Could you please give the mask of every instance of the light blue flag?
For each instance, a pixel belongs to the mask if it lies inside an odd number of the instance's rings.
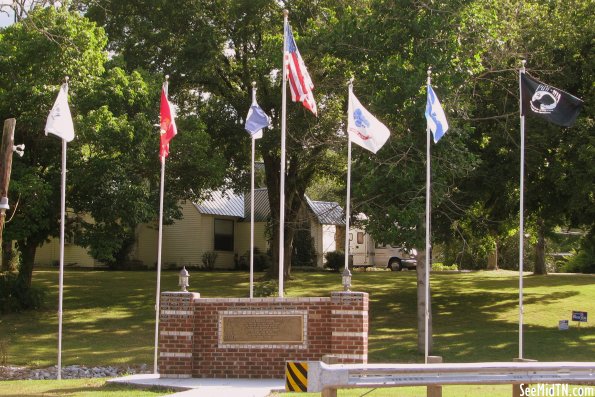
[[[433,133],[435,143],[437,143],[440,139],[447,131],[449,127],[444,111],[435,93],[430,85],[427,86],[427,102],[425,114],[427,121],[427,125]]]
[[[270,126],[270,118],[254,100],[248,112],[245,124],[245,129],[251,134],[254,139],[262,138],[262,129]]]

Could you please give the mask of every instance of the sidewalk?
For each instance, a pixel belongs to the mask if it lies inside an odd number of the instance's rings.
[[[192,378],[177,379],[161,378],[155,374],[139,374],[107,380],[110,383],[123,384],[139,386],[156,386],[174,389],[181,391],[168,396],[183,397],[266,397],[273,391],[284,391],[284,379],[214,379]]]

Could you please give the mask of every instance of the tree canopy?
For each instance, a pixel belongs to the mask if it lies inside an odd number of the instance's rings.
[[[0,61],[0,74],[4,83],[0,91],[0,115],[17,118],[15,140],[26,144],[25,157],[14,161],[11,194],[15,212],[11,226],[6,231],[5,240],[16,240],[23,257],[22,274],[29,282],[36,248],[58,232],[61,161],[59,139],[43,134],[45,122],[61,81],[70,76],[70,106],[74,117],[76,138],[68,147],[67,207],[74,216],[69,216],[69,230],[77,235],[77,243],[88,247],[96,259],[109,263],[124,259],[138,224],[155,220],[158,206],[159,163],[157,154],[159,137],[156,127],[161,78],[139,69],[128,73],[118,66],[116,59],[109,61],[106,49],[107,39],[102,28],[85,18],[64,8],[37,8],[20,22],[8,27],[0,33],[0,47],[4,56]],[[203,124],[181,119],[179,125],[186,130],[178,141],[181,147],[168,163],[174,171],[167,182],[167,213],[170,218],[180,216],[177,206],[180,199],[196,198],[206,188],[220,185],[225,167],[223,159],[210,151],[210,138],[205,133]],[[93,221],[77,216],[82,214],[89,215]]]
[[[253,80],[257,83],[259,103],[274,121],[256,147],[264,165],[274,227],[273,242],[278,235],[282,41],[282,9],[287,9],[297,43],[313,80],[320,111],[317,119],[298,104],[288,103],[286,253],[291,252],[292,226],[306,190],[317,180],[345,181],[345,117],[348,78],[354,76],[354,91],[362,103],[391,130],[391,138],[376,156],[354,147],[352,210],[368,215],[367,228],[378,241],[418,247],[422,246],[425,178],[425,87],[428,67],[432,67],[432,84],[446,110],[451,128],[439,144],[432,144],[432,233],[435,241],[445,243],[447,256],[459,250],[471,253],[470,262],[480,263],[495,244],[513,244],[519,197],[518,71],[521,59],[526,59],[529,74],[585,99],[583,112],[573,129],[561,129],[534,118],[527,119],[526,184],[525,196],[528,224],[539,270],[543,238],[559,225],[593,229],[593,109],[592,1],[576,0],[557,2],[480,0],[440,2],[402,0],[280,1],[184,0],[151,3],[151,13],[145,1],[88,0],[68,2],[68,7],[40,9],[19,14],[20,22],[2,31],[0,45],[6,57],[0,62],[4,83],[0,89],[2,115],[16,116],[28,148],[23,169],[15,166],[14,192],[22,190],[23,226],[13,227],[18,240],[30,239],[36,246],[55,230],[55,209],[59,151],[55,140],[39,136],[46,115],[37,110],[49,107],[62,76],[71,75],[71,100],[80,137],[71,147],[77,154],[70,156],[72,195],[70,208],[94,214],[96,224],[81,223],[83,244],[105,241],[104,246],[92,248],[96,256],[113,261],[135,225],[154,216],[158,163],[153,161],[158,88],[164,74],[170,74],[170,95],[179,107],[181,133],[174,143],[169,171],[169,213],[175,216],[175,201],[224,183],[239,191],[247,188],[250,140],[243,128]],[[44,203],[28,207],[27,189]],[[113,203],[117,210],[108,211],[105,203]],[[118,236],[112,242],[97,236]]]

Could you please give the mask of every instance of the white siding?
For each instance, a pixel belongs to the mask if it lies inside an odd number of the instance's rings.
[[[324,255],[328,252],[335,251],[337,248],[336,239],[336,235],[337,231],[335,225],[322,225],[322,245],[323,263],[324,261]]]
[[[250,221],[246,222],[239,222],[236,229],[237,233],[235,243],[237,251],[240,256],[249,251],[250,247]],[[268,243],[265,236],[266,222],[255,222],[254,229],[254,244],[261,252],[266,253],[268,249]]]
[[[73,265],[87,267],[91,267],[101,265],[101,264],[93,259],[88,253],[87,249],[73,244],[66,244],[64,248],[64,265]],[[37,248],[34,262],[35,264],[47,266],[57,264],[59,261],[59,238],[52,238],[49,242]]]

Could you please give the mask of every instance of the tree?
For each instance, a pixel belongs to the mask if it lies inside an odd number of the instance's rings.
[[[434,68],[434,86],[450,116],[467,104],[451,100],[464,79],[464,74],[448,73],[450,60],[462,50],[455,41],[448,39],[449,25],[454,24],[454,15],[446,10],[433,11],[416,2],[403,1],[391,2],[372,2],[369,14],[361,19],[351,21],[343,45],[336,48],[348,53],[351,60],[359,59],[363,66],[357,69],[354,90],[361,102],[370,104],[369,110],[391,129],[391,138],[376,155],[354,148],[353,177],[353,212],[364,212],[368,218],[365,226],[378,242],[418,248],[418,350],[424,352],[425,314],[425,256],[430,254],[424,251],[425,226],[426,124],[424,117],[426,72],[429,65]],[[457,205],[451,201],[457,178],[470,171],[475,164],[475,157],[468,153],[463,143],[469,127],[448,117],[451,127],[447,139],[443,138],[438,145],[432,145],[432,208]],[[432,51],[438,44],[443,51]],[[370,32],[365,35],[359,32]]]
[[[432,197],[434,241],[449,240],[459,220],[469,219],[478,221],[485,216],[485,232],[492,236],[506,233],[518,207],[518,67],[521,57],[528,57],[531,64],[549,68],[554,65],[567,71],[558,73],[575,79],[566,88],[578,94],[592,92],[592,54],[588,45],[593,27],[589,22],[589,2],[577,1],[570,4],[479,0],[435,4],[405,1],[373,1],[370,17],[362,22],[365,28],[352,30],[370,32],[369,36],[348,35],[349,46],[342,47],[357,49],[365,63],[361,69],[361,78],[375,96],[362,101],[375,104],[377,116],[391,127],[391,141],[374,158],[367,153],[357,154],[354,166],[354,211],[366,212],[369,219],[367,227],[377,240],[399,244],[419,245],[425,232],[422,226],[425,142],[423,114],[425,70],[430,64],[434,69],[434,86],[446,108],[451,128],[446,137],[432,148]],[[592,190],[592,175],[584,160],[592,161],[592,147],[578,148],[575,141],[590,142],[583,131],[592,130],[592,118],[588,117],[577,123],[578,133],[570,140],[556,128],[535,121],[532,140],[527,150],[528,185],[525,197],[528,219],[533,219],[541,236],[554,225],[576,217],[579,208],[587,215],[578,222],[592,223],[592,200],[585,193]],[[423,331],[421,304],[418,317],[420,336]],[[554,33],[545,37],[540,32],[545,25]],[[562,28],[553,26],[560,19]],[[536,245],[543,253],[543,244]]]
[[[17,137],[26,143],[25,155],[13,168],[12,202],[19,202],[13,220],[6,230],[8,239],[16,240],[22,255],[20,275],[30,285],[36,248],[57,232],[59,215],[60,165],[60,141],[54,137],[45,137],[42,133],[46,118],[60,83],[66,75],[70,76],[70,106],[75,119],[76,139],[68,145],[67,207],[75,214],[89,214],[94,222],[86,222],[81,218],[75,218],[66,226],[77,235],[77,243],[88,247],[95,258],[110,263],[124,258],[137,224],[155,219],[158,206],[159,163],[158,158],[158,133],[153,126],[158,120],[159,79],[144,72],[125,72],[117,66],[117,59],[108,62],[105,33],[92,22],[63,8],[51,8],[33,10],[24,20],[5,29],[0,37],[0,49],[5,56],[0,61],[0,74],[6,83],[0,91],[0,114],[18,118]],[[204,188],[218,185],[223,167],[221,158],[209,151],[209,140],[200,124],[190,123],[182,118],[179,124],[182,132],[172,146],[172,154],[168,160],[166,213],[170,219],[179,215],[176,203],[181,199],[196,198]]]
[[[339,20],[338,15],[350,1],[339,4],[329,1],[318,2],[294,1],[279,2],[270,0],[239,2],[229,0],[211,1],[180,1],[175,6],[155,7],[149,14],[143,1],[123,1],[99,0],[91,3],[88,15],[105,27],[112,40],[112,49],[122,55],[129,71],[139,66],[155,72],[168,72],[171,76],[170,91],[185,112],[197,112],[212,137],[217,151],[223,153],[228,160],[228,184],[238,190],[246,189],[249,166],[250,140],[243,128],[243,120],[250,103],[251,81],[257,81],[259,105],[273,118],[273,126],[258,143],[257,148],[263,160],[274,228],[272,241],[279,241],[279,175],[280,163],[279,140],[281,110],[282,22],[282,8],[288,8],[299,48],[316,85],[315,93],[322,111],[317,119],[307,112],[298,104],[288,103],[286,189],[286,227],[284,247],[285,276],[289,276],[291,265],[291,247],[298,214],[306,189],[317,175],[335,171],[333,162],[326,160],[333,155],[332,149],[343,142],[336,132],[340,127],[346,80],[341,61],[328,55],[328,50],[317,45],[328,37]],[[274,262],[278,260],[278,244],[272,244]],[[331,70],[340,83],[329,78]]]
[[[58,86],[66,74],[71,76],[73,91],[86,85],[90,76],[95,76],[103,72],[106,55],[102,50],[106,42],[105,35],[86,20],[70,16],[66,11],[47,8],[32,12],[30,17],[3,30],[0,40],[0,50],[5,55],[0,61],[0,74],[5,83],[0,91],[0,113],[6,117],[15,117],[17,121],[16,139],[25,143],[26,149],[24,157],[14,164],[12,177],[13,185],[11,195],[18,198],[12,200],[18,213],[6,230],[8,240],[16,240],[22,255],[21,276],[30,284],[36,247],[44,242],[57,228],[59,208],[60,164],[60,143],[55,139],[44,137],[42,133],[47,112],[40,109],[50,109],[56,94]]]
[[[588,100],[593,97],[592,78],[592,56],[589,43],[593,27],[589,17],[592,6],[583,1],[539,3],[529,2],[477,1],[460,16],[461,20],[459,33],[466,48],[480,48],[481,68],[468,79],[474,101],[466,116],[474,125],[468,144],[469,149],[482,159],[480,166],[461,183],[456,199],[469,208],[483,207],[483,218],[491,234],[503,241],[518,224],[519,121],[518,116],[518,70],[521,58],[527,59],[528,72],[548,83],[573,93]],[[593,160],[591,129],[593,125],[592,109],[587,106],[574,127],[568,131],[531,117],[526,118],[525,182],[526,224],[536,234],[531,237],[535,243],[535,273],[545,273],[545,238],[557,225],[569,225],[589,228],[593,224],[592,199],[587,192],[593,190],[592,167],[585,163]],[[544,27],[551,33],[545,37],[542,33]]]

